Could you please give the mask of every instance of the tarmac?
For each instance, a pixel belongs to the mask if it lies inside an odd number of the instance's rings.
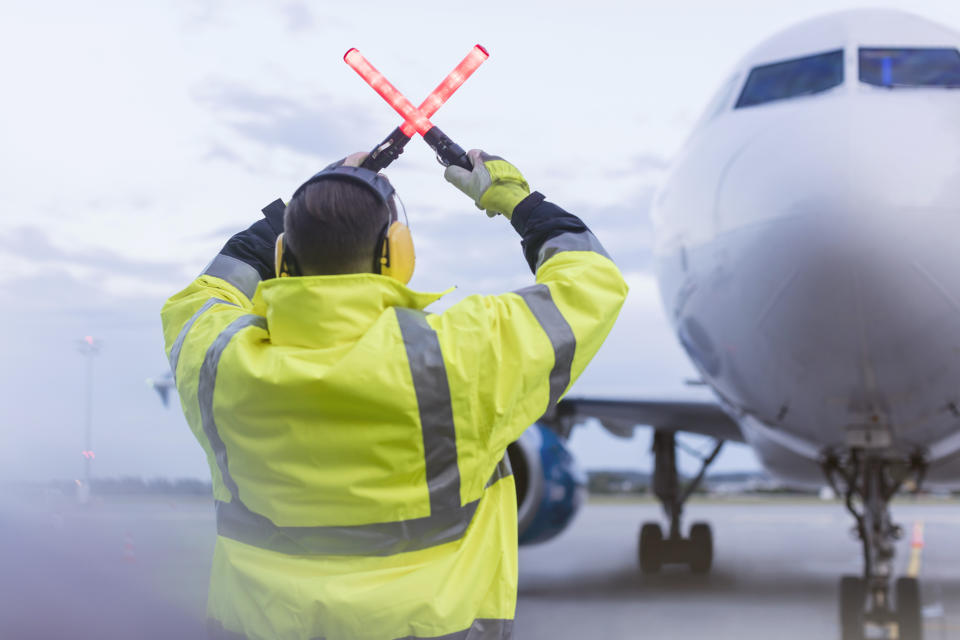
[[[757,639],[838,639],[838,584],[841,575],[862,573],[861,544],[852,535],[853,520],[840,503],[794,498],[691,503],[687,506],[685,522],[708,521],[714,532],[714,566],[708,575],[694,575],[684,566],[668,566],[658,575],[641,575],[637,567],[636,538],[641,521],[658,519],[660,506],[653,502],[589,504],[567,532],[544,546],[521,549],[517,639],[578,638],[631,638],[736,640]],[[906,575],[912,558],[921,583],[926,640],[960,639],[960,504],[948,501],[913,503],[908,499],[893,506],[894,519],[904,527],[905,535],[898,545],[896,567],[898,575]],[[913,528],[918,521],[922,526],[923,548],[912,554]]]
[[[702,520],[714,525],[715,563],[709,575],[694,575],[682,566],[666,567],[659,575],[641,576],[636,565],[636,535],[641,522],[659,517],[659,506],[650,500],[590,500],[567,531],[545,545],[521,548],[519,593],[515,635],[517,640],[580,638],[628,639],[641,638],[672,639],[837,638],[837,586],[841,575],[860,573],[860,547],[850,534],[852,520],[839,503],[793,498],[747,499],[700,500],[687,506],[687,524]],[[214,538],[213,511],[209,499],[107,497],[82,506],[67,496],[35,495],[28,500],[6,497],[0,501],[0,639],[204,638],[203,622],[208,573]],[[897,573],[920,572],[926,640],[960,639],[960,503],[938,499],[902,500],[894,504],[894,516],[907,532],[898,549]],[[911,550],[911,531],[921,522],[923,550]]]

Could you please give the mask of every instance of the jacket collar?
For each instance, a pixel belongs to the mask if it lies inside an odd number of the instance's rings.
[[[266,317],[271,340],[275,344],[320,348],[358,340],[391,307],[403,307],[421,310],[453,289],[440,293],[425,293],[414,291],[392,278],[375,274],[347,274],[349,275],[275,278],[261,282],[253,298],[254,313]]]

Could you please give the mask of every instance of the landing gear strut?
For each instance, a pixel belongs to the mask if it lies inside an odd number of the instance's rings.
[[[657,573],[664,564],[688,564],[693,573],[707,573],[711,569],[713,554],[712,530],[708,524],[700,522],[692,524],[689,537],[684,538],[681,533],[681,518],[684,504],[701,483],[707,469],[720,452],[724,441],[718,441],[711,453],[703,459],[700,472],[686,487],[681,490],[676,462],[676,449],[678,445],[674,432],[656,430],[653,439],[653,449],[655,464],[653,478],[653,491],[660,502],[669,521],[669,535],[665,538],[659,523],[647,522],[642,525],[639,537],[638,552],[640,569],[644,573]]]
[[[827,478],[838,495],[844,495],[847,508],[856,520],[855,531],[863,546],[863,576],[844,576],[840,583],[840,617],[842,640],[863,640],[868,627],[898,626],[898,637],[902,640],[922,640],[922,620],[918,581],[913,577],[900,577],[891,590],[895,542],[903,536],[902,528],[890,520],[889,501],[909,476],[913,475],[918,489],[924,480],[925,465],[921,457],[916,457],[908,463],[868,455],[855,448],[844,461],[836,457],[827,458],[823,464]]]

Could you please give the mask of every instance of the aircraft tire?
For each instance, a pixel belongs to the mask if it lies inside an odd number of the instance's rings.
[[[701,522],[693,524],[690,531],[689,544],[689,565],[692,572],[698,574],[704,574],[709,572],[712,566],[713,552],[713,543],[712,530],[709,524]]]
[[[919,588],[919,584],[916,578],[908,577],[901,577],[896,581],[895,588],[897,615],[899,626],[899,640],[922,640],[923,627],[922,622],[922,611]]]
[[[840,582],[840,616],[841,636],[842,640],[864,640],[866,594],[865,583],[862,577],[850,576],[843,576]]]
[[[638,551],[639,565],[642,573],[648,574],[653,573],[658,573],[662,565],[663,543],[663,534],[659,524],[648,522],[642,525],[639,537]]]

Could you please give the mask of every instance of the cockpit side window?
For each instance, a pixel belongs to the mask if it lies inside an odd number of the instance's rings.
[[[816,94],[841,85],[844,81],[844,51],[840,50],[759,66],[752,69],[735,106],[738,109],[801,96]]]
[[[909,87],[933,87],[960,88],[960,51],[954,48],[859,48],[859,82],[886,88]]]

